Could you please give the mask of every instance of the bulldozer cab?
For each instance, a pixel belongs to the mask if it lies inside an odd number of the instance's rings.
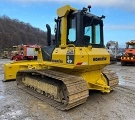
[[[78,52],[77,53],[79,47],[81,49],[85,47],[90,49],[95,48],[104,48],[103,31],[103,20],[104,16],[99,17],[94,15],[89,12],[87,8],[83,8],[82,10],[77,10],[73,8],[72,8],[68,5],[67,5],[57,10],[58,17],[59,18],[55,19],[56,24],[55,31],[55,45],[51,45],[51,31],[49,26],[47,24],[48,34],[47,32],[48,39],[47,37],[48,42],[48,46],[44,46],[46,47],[42,48],[42,52],[43,60],[45,61],[49,61],[57,63],[70,64],[74,64],[74,63],[78,64],[78,61],[75,60]],[[88,59],[88,54],[92,54],[88,51],[87,50],[88,53],[84,59],[84,60],[81,61],[87,61],[87,65],[89,61],[93,64],[96,64],[91,62],[96,61],[107,62],[104,64],[109,64],[109,54],[107,53],[101,52],[101,54],[94,58],[91,57],[90,61]],[[101,64],[100,62],[95,63],[98,64],[96,63]],[[97,52],[100,50],[96,50]],[[104,53],[104,55],[100,55]],[[71,61],[73,62],[68,62]]]
[[[82,10],[76,10],[72,8],[69,7],[71,6],[66,6],[65,5],[66,9],[64,7],[59,9],[58,9],[57,13],[59,17],[58,18],[56,21],[57,25],[56,35],[56,40],[57,46],[62,46],[70,44],[74,44],[76,46],[82,47],[90,45],[92,45],[92,47],[104,47],[103,38],[103,24],[102,17],[98,17],[92,14],[87,11],[87,8],[83,8]],[[65,9],[65,13],[66,14],[58,12],[63,10],[62,9]],[[64,16],[62,15],[64,14]]]

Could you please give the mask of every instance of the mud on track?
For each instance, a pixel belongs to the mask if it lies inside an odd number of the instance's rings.
[[[120,83],[119,84],[114,91],[109,94],[101,94],[100,92],[92,91],[91,90],[90,95],[86,103],[83,104],[79,106],[68,111],[60,111],[30,95],[17,88],[16,83],[15,81],[6,82],[2,82],[3,78],[3,72],[2,67],[1,67],[3,63],[10,61],[11,60],[5,59],[0,59],[0,120],[134,120],[135,118],[135,66],[121,66],[120,63],[115,64],[107,66],[107,68],[111,69],[116,71],[120,79]]]

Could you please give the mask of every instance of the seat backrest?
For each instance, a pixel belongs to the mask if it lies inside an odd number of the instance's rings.
[[[84,43],[90,43],[90,36],[85,35],[83,41],[84,39]]]

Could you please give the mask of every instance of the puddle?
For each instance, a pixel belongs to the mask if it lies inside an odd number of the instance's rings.
[[[119,85],[124,85],[125,83],[125,82],[122,77],[119,77]]]
[[[5,97],[0,95],[0,99],[6,98]]]

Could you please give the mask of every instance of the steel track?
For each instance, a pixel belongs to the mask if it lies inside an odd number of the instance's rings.
[[[52,106],[60,110],[67,110],[79,105],[85,102],[86,102],[87,98],[89,95],[89,94],[86,82],[84,81],[82,77],[74,75],[67,74],[65,73],[52,70],[24,70],[26,71],[21,71],[17,73],[17,77],[16,79],[18,87],[29,93],[42,100],[46,102]],[[40,95],[37,91],[30,89],[31,88],[25,86],[22,82],[23,77],[26,76],[27,73],[29,75],[26,77],[30,76],[31,73],[38,74],[36,75],[46,76],[50,78],[52,78],[59,81],[62,81],[64,85],[65,85],[67,89],[66,88],[66,93],[68,93],[68,99],[65,104],[61,102],[55,101],[54,99],[50,99],[50,97],[46,97],[45,95],[41,94]]]
[[[108,81],[108,85],[109,85],[111,90],[112,90],[118,85],[119,81],[117,74],[113,71],[112,70],[104,69],[103,68],[102,72],[105,76]]]

